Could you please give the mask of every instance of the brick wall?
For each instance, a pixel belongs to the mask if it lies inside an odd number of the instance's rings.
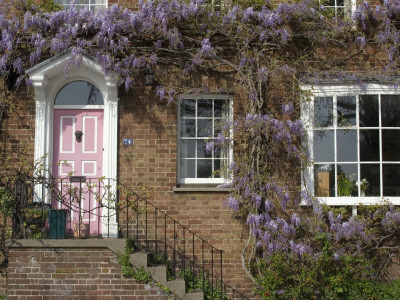
[[[0,268],[0,296],[6,294],[6,272],[5,268],[1,267]]]
[[[176,190],[177,182],[177,104],[158,100],[151,89],[146,87],[143,93],[135,89],[126,94],[122,90],[119,106],[119,131],[120,135],[118,165],[119,170],[118,174],[120,182],[127,185],[143,185],[152,191],[150,201],[162,210],[218,249],[224,250],[223,263],[224,282],[241,292],[251,297],[252,284],[242,269],[240,252],[247,235],[239,221],[234,219],[232,211],[223,204],[228,196],[228,192],[209,192]],[[234,94],[234,111],[241,111],[239,107],[243,102],[239,94]],[[133,146],[122,145],[122,138],[133,138]],[[120,216],[121,222],[126,216]]]
[[[18,96],[10,101],[6,108],[7,113],[4,114],[1,121],[0,138],[0,161],[3,166],[0,170],[0,173],[6,169],[4,167],[11,167],[10,162],[16,167],[21,161],[26,160],[26,161],[33,160],[35,121],[35,105],[33,99],[29,100],[28,92],[25,87],[20,87],[18,91]],[[4,164],[8,158],[10,160],[7,165]]]
[[[7,291],[8,299],[105,299],[152,299],[156,300],[168,299],[168,296],[157,287],[136,282],[133,278],[124,278],[121,273],[121,268],[115,254],[107,249],[92,249],[88,250],[78,249],[57,249],[11,248],[9,255],[9,262],[7,272]],[[0,295],[2,290],[0,287]]]

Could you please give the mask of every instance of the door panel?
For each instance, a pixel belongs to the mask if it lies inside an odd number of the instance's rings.
[[[54,110],[53,163],[53,175],[58,181],[57,193],[59,201],[53,199],[53,206],[60,208],[67,208],[70,212],[67,227],[67,234],[71,236],[74,223],[82,222],[90,225],[90,234],[93,235],[101,234],[101,224],[99,224],[101,212],[99,207],[102,191],[102,185],[99,179],[103,174],[102,168],[103,146],[103,110],[60,110]],[[78,182],[71,182],[71,175],[77,179],[77,176],[86,176],[85,180]],[[76,132],[82,131],[81,141],[78,140]]]

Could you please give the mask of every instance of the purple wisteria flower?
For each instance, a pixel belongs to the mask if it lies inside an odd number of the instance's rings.
[[[294,109],[293,104],[289,102],[290,103],[286,103],[282,104],[282,112],[286,115],[291,115],[293,113]]]
[[[201,47],[200,54],[204,56],[215,57],[215,52],[208,38],[204,38],[201,43]]]

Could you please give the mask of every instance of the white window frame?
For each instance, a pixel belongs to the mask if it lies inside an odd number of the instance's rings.
[[[363,86],[357,85],[326,85],[316,86],[306,85],[302,86],[302,90],[311,92],[311,101],[303,101],[301,108],[301,118],[307,132],[307,137],[304,142],[308,149],[311,161],[313,161],[313,122],[312,117],[314,114],[314,97],[321,97],[353,96],[362,95],[379,95],[383,94],[400,95],[400,91],[395,89],[391,84],[368,84]],[[367,205],[382,204],[386,199],[395,205],[400,205],[400,196],[388,196],[384,197],[378,196],[362,196],[360,192],[358,196],[316,197],[320,202],[332,206],[356,205],[360,204]],[[302,179],[302,188],[308,190],[310,195],[314,195],[314,167],[312,163],[311,166],[307,167],[305,176]],[[380,136],[380,160],[376,163],[380,165],[380,176],[381,194],[383,189],[382,172],[382,141]],[[357,124],[347,128],[357,129],[357,137],[359,134],[359,97],[356,98],[357,112]],[[333,108],[333,119],[337,118],[337,109],[336,102],[334,99]],[[337,160],[336,145],[334,151],[335,167],[337,164]],[[358,165],[358,174],[360,174],[360,158],[358,155],[357,167]],[[337,168],[335,168],[335,182],[337,179]],[[338,129],[334,121],[334,126],[329,128]],[[359,154],[359,142],[357,142],[357,150]],[[382,127],[380,122],[378,129],[381,131]],[[381,106],[379,101],[379,113],[381,110]],[[394,164],[398,162],[389,162]]]
[[[177,156],[178,184],[221,184],[229,182],[231,178],[193,178],[181,177],[181,172],[180,165],[181,155],[180,150],[181,140],[185,139],[180,137],[181,131],[181,105],[182,100],[192,99],[195,100],[208,99],[212,99],[216,100],[220,99],[229,101],[229,106],[228,110],[229,116],[229,121],[233,121],[233,97],[229,95],[213,94],[201,94],[203,95],[193,96],[191,95],[182,97],[181,101],[178,101],[177,118]],[[227,151],[228,153],[228,165],[232,162],[233,156],[233,149],[231,142]],[[231,141],[233,136],[233,131],[231,128],[230,133]],[[194,137],[188,139],[200,139],[195,137]],[[197,159],[197,152],[195,156],[196,161]],[[195,117],[196,121],[198,118],[196,115]],[[196,123],[196,132],[197,130],[197,121]],[[204,138],[205,140],[208,138]],[[196,109],[197,111],[197,104]],[[214,133],[214,127],[213,130]]]
[[[348,8],[350,13],[348,14],[346,14],[346,8],[349,6],[345,6],[347,5],[341,6],[337,5],[337,1],[339,0],[335,0],[335,5],[331,6],[327,5],[324,5],[324,0],[319,0],[320,5],[321,5],[325,8],[334,9],[335,11],[335,17],[338,17],[337,14],[338,9],[340,8],[344,8],[344,16],[345,18],[349,18],[353,15],[356,10],[356,0],[344,0],[345,3],[347,1],[351,3],[350,4],[349,8]]]
[[[87,8],[92,11],[96,11],[98,9],[107,8],[108,6],[108,0],[104,0],[104,3],[100,4],[95,4],[96,0],[87,0],[90,2],[86,4],[83,3],[83,1],[75,0],[74,3],[75,6],[79,8]],[[55,1],[55,3],[64,7],[64,9],[68,9],[71,5],[69,1],[68,4],[64,4],[60,3],[57,1]]]

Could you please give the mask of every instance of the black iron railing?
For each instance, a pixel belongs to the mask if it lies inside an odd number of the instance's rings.
[[[206,299],[247,299],[247,297],[224,283],[223,278],[223,251],[217,248],[149,202],[146,197],[118,185],[114,179],[102,178],[87,178],[80,176],[73,176],[62,179],[47,179],[43,178],[18,183],[14,185],[19,215],[22,210],[31,207],[43,211],[42,218],[47,214],[43,213],[49,209],[66,210],[66,234],[55,238],[74,237],[88,237],[92,238],[115,237],[123,237],[132,240],[136,249],[145,251],[151,254],[153,264],[166,264],[169,278],[184,277],[189,292],[198,289],[204,291]],[[18,229],[26,225],[26,220],[17,217],[17,212],[14,222],[14,233],[18,235]],[[42,230],[51,231],[52,224],[43,222]],[[88,227],[88,235],[82,235],[83,227]],[[118,193],[125,198],[118,201]],[[33,203],[32,199],[40,200]]]
[[[120,225],[123,230],[123,235],[133,241],[136,248],[153,254],[156,261],[167,262],[170,277],[184,277],[189,289],[202,289],[205,293],[206,299],[247,299],[245,296],[227,285],[223,281],[223,250],[218,249],[182,224],[171,217],[144,198],[137,195],[128,195],[121,204],[124,208],[120,213]]]

